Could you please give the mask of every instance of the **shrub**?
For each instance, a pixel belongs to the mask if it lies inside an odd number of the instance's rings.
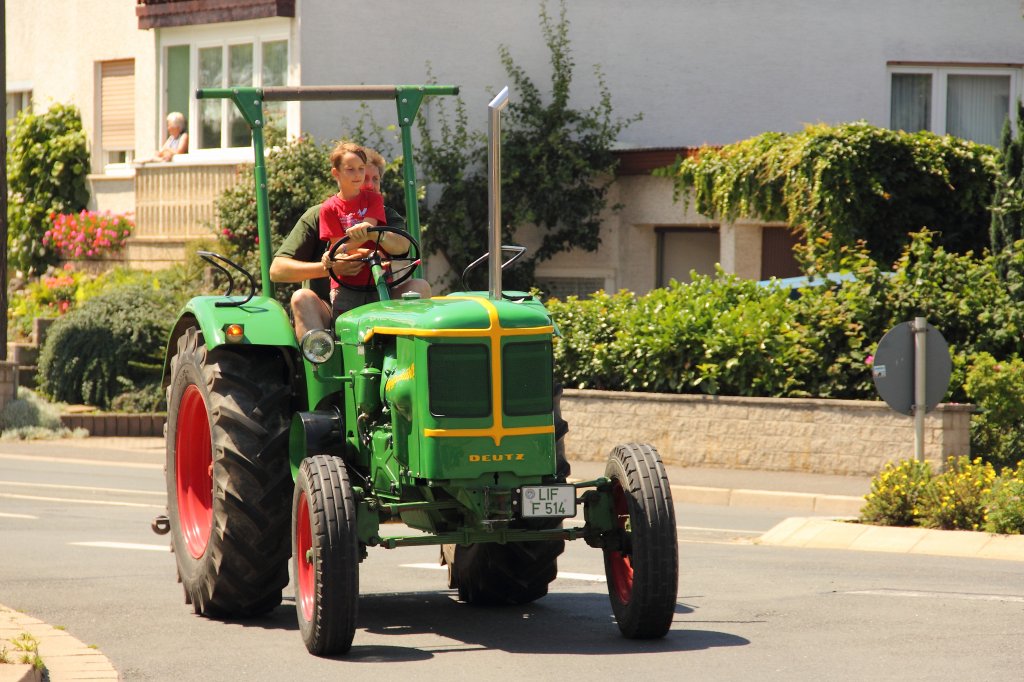
[[[9,260],[11,265],[27,274],[42,272],[47,265],[57,262],[57,254],[43,243],[43,236],[49,225],[48,216],[54,213],[77,212],[85,208],[89,196],[86,181],[90,163],[86,138],[78,109],[72,105],[54,104],[45,114],[19,113],[10,136],[8,163],[8,185],[11,196],[8,204]]]
[[[38,377],[40,391],[55,399],[71,403],[85,403],[107,409],[115,396],[154,381],[161,371],[166,340],[177,312],[174,300],[166,292],[137,285],[123,287],[89,300],[54,323],[40,355]]]
[[[56,318],[68,312],[74,305],[79,287],[86,277],[69,267],[62,270],[48,270],[46,274],[18,291],[12,292],[9,302],[8,316],[10,329],[16,338],[27,338],[32,330],[33,320],[37,318]]]
[[[53,226],[43,234],[43,244],[50,247],[64,259],[77,258],[97,259],[121,252],[135,225],[128,216],[108,212],[100,213],[83,210],[76,214],[51,214],[50,219]]]
[[[323,201],[337,190],[330,173],[329,149],[310,137],[303,137],[272,148],[267,158],[267,190],[270,207],[270,231],[273,239],[272,250],[276,249],[283,237],[289,233],[303,213],[310,207]],[[249,256],[258,252],[258,232],[253,167],[247,165],[240,173],[239,182],[221,194],[215,203],[221,230],[220,240],[230,255]],[[258,266],[253,274],[259,279]]]
[[[995,481],[990,492],[984,500],[986,512],[985,530],[992,533],[1013,534],[1024,534],[1024,460],[1018,463],[1016,471],[1004,470],[1003,475]]]
[[[997,466],[1007,466],[1019,460],[1024,453],[1024,402],[1020,399],[1024,392],[1024,359],[1013,357],[1001,362],[988,353],[980,353],[974,357],[967,373],[965,388],[967,396],[982,410],[971,417],[971,450]]]
[[[110,410],[116,412],[143,413],[166,411],[166,395],[160,381],[156,380],[142,385],[135,389],[120,394],[111,401]]]
[[[913,460],[905,460],[898,463],[888,463],[879,475],[872,480],[871,492],[865,496],[866,503],[861,512],[861,520],[866,523],[890,526],[914,526],[918,521],[922,512],[921,505],[933,482],[931,466],[927,463]]]
[[[973,460],[965,456],[949,458],[946,471],[935,478],[932,486],[923,500],[921,515],[921,525],[948,530],[980,530],[985,524],[986,509],[984,501],[990,493],[997,474],[992,465],[983,461],[980,457]]]
[[[18,388],[18,398],[9,402],[0,413],[0,440],[14,440],[47,438],[82,437],[89,434],[85,429],[70,430],[63,426],[60,416],[62,406],[49,403],[34,392],[25,388]]]

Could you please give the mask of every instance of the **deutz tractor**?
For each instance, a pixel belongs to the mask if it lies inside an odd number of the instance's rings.
[[[489,104],[490,223],[488,265],[489,291],[465,291],[423,300],[411,293],[392,300],[389,289],[419,271],[419,224],[411,129],[424,97],[458,94],[455,86],[336,86],[203,89],[196,97],[230,99],[252,130],[261,281],[227,258],[205,251],[209,264],[248,284],[249,293],[194,297],[184,308],[170,336],[164,372],[168,409],[166,436],[167,515],[154,521],[155,531],[169,532],[186,603],[203,616],[234,618],[262,615],[278,606],[291,575],[301,636],[311,654],[328,655],[349,651],[357,624],[359,567],[369,548],[435,545],[460,601],[482,605],[526,604],[547,594],[566,540],[579,540],[603,551],[611,607],[623,636],[656,639],[669,631],[675,610],[678,566],[675,519],[669,484],[659,454],[652,445],[631,443],[613,448],[603,477],[588,481],[568,481],[563,447],[556,435],[559,391],[553,389],[552,341],[558,329],[542,303],[527,293],[502,291],[503,249],[500,242],[500,113],[509,100],[507,88]],[[382,226],[374,230],[397,232],[412,245],[402,258],[376,251],[365,257],[381,300],[338,315],[330,329],[312,331],[297,341],[287,311],[276,301],[269,275],[271,245],[263,134],[264,102],[306,100],[382,100],[395,101],[401,138],[408,231]]]

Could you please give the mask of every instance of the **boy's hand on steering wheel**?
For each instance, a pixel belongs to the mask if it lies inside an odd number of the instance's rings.
[[[367,240],[368,234],[368,230],[375,225],[365,221],[349,227],[346,231],[346,235],[354,244],[360,244]]]

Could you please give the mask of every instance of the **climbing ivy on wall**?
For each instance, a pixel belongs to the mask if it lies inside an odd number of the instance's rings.
[[[979,252],[988,245],[989,209],[997,167],[997,153],[993,148],[950,136],[939,136],[929,132],[903,133],[856,122],[832,126],[818,124],[790,134],[771,132],[719,148],[704,147],[698,154],[655,173],[674,178],[676,199],[693,203],[700,213],[729,221],[741,217],[786,222],[805,235],[808,246],[801,255],[805,268],[833,266],[840,248],[863,240],[872,256],[883,264],[893,263],[909,240],[908,234],[926,228],[937,233],[936,242],[958,254],[971,250]]]

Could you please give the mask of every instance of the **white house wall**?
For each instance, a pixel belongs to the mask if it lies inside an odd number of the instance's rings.
[[[33,108],[37,113],[44,111],[53,103],[74,104],[81,110],[83,125],[91,144],[97,139],[99,123],[98,61],[134,59],[136,76],[135,123],[136,150],[152,150],[158,135],[158,99],[154,75],[156,70],[153,31],[139,31],[133,3],[127,0],[7,0],[5,4],[7,82],[29,85],[33,93]],[[94,155],[94,170],[101,170],[100,160]]]
[[[769,130],[794,131],[811,122],[836,123],[860,119],[885,127],[889,122],[891,64],[935,64],[1001,67],[1013,76],[1011,97],[1019,97],[1024,79],[1024,20],[1019,0],[643,0],[629,4],[607,0],[568,0],[569,38],[574,62],[573,105],[579,109],[596,103],[598,94],[592,66],[599,63],[612,96],[615,117],[644,116],[621,132],[618,144],[624,148],[678,147],[728,143]],[[290,24],[289,76],[293,85],[353,83],[420,83],[428,79],[460,85],[473,126],[483,128],[487,100],[508,81],[497,48],[507,44],[514,60],[546,94],[549,84],[549,54],[538,24],[539,0],[380,0],[296,0],[296,18],[272,20]],[[97,61],[133,58],[136,64],[136,151],[141,157],[158,144],[162,134],[157,30],[139,31],[132,0],[6,0],[7,82],[31,85],[39,111],[53,100],[78,104],[91,141],[97,139]],[[710,222],[673,202],[669,180],[626,175],[615,180],[610,201],[626,206],[620,214],[607,213],[598,253],[561,255],[538,268],[539,275],[603,278],[609,288],[628,287],[642,292],[655,284],[656,226],[702,226]],[[289,109],[289,132],[310,133],[323,140],[337,138],[359,111],[350,104],[309,103]],[[722,225],[719,230],[725,269],[756,277],[759,269],[759,227]],[[394,122],[393,104],[375,107],[379,123]],[[219,30],[216,25],[167,30],[197,34]],[[437,116],[437,103],[427,103],[421,114]],[[219,25],[226,31],[243,30],[242,22]],[[112,180],[110,196],[127,197]],[[559,4],[551,0],[547,11],[557,18]]]
[[[645,117],[622,132],[620,144],[637,148],[729,143],[768,130],[791,131],[813,122],[837,123],[861,118],[882,127],[889,124],[889,84],[886,63],[902,61],[1017,65],[1024,63],[1024,24],[1020,0],[773,0],[643,0],[627,4],[605,0],[569,0],[570,40],[576,67],[573,90],[577,107],[596,102],[592,65],[601,64],[617,116],[642,112]],[[347,0],[299,0],[303,83],[374,82],[416,83],[426,79],[428,61],[438,82],[459,84],[475,121],[482,125],[488,97],[508,81],[498,56],[498,44],[508,44],[515,62],[546,90],[549,55],[538,26],[538,0],[379,0],[370,3]],[[338,112],[306,106],[303,126],[322,136],[337,135]],[[548,2],[548,13],[557,14],[557,2]],[[365,51],[353,51],[353,43],[366,45]]]

